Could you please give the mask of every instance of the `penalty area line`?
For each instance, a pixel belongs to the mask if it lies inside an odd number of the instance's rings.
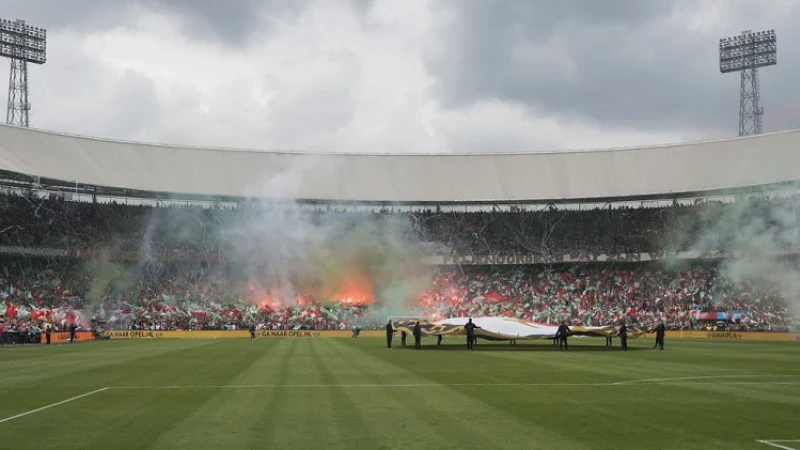
[[[4,423],[20,418],[36,413],[58,406],[83,398],[111,389],[109,387],[105,387],[100,389],[95,390],[54,403],[38,408],[6,418],[0,419],[0,424]]]

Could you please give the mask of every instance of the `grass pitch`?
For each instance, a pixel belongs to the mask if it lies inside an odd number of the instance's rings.
[[[475,352],[465,351],[461,340],[445,340],[445,345],[386,349],[383,339],[305,339],[215,340],[132,340],[0,349],[0,449],[44,448],[109,449],[212,449],[279,448],[318,449],[471,448],[496,449],[776,449],[758,441],[779,440],[783,448],[799,448],[800,426],[800,343],[667,341],[667,351],[654,351],[651,340],[632,340],[629,352],[603,348],[603,339],[572,339],[570,352],[556,352],[548,341],[511,346],[480,341]]]

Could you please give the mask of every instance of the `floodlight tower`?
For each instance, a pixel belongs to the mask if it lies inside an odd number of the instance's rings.
[[[762,31],[753,33],[749,30],[743,32],[738,36],[721,39],[719,45],[719,61],[721,73],[740,72],[739,136],[745,136],[761,134],[763,109],[760,105],[760,90],[758,74],[758,68],[777,64],[777,42],[775,30]]]
[[[22,20],[13,21],[0,19],[0,56],[10,58],[10,65],[7,110],[6,123],[25,127],[29,127],[29,113],[30,109],[28,79],[28,62],[40,65],[46,63],[46,30],[28,25]]]

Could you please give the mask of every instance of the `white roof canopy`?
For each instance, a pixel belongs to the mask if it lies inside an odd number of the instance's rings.
[[[779,184],[800,181],[800,130],[723,140],[629,149],[547,153],[491,154],[314,154],[268,151],[252,151],[173,146],[103,140],[0,125],[0,171],[60,181],[66,184],[96,186],[121,190],[166,193],[196,197],[253,197],[315,201],[433,203],[504,202],[594,200],[677,195]]]

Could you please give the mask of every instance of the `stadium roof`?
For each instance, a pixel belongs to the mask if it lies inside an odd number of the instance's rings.
[[[107,195],[154,196],[187,199],[226,199],[257,198],[319,202],[419,203],[501,203],[601,201],[695,196],[778,186],[800,184],[800,130],[722,140],[638,148],[546,153],[435,154],[319,154],[190,147],[113,141],[0,125],[0,174],[6,181],[35,182],[47,187],[66,190],[91,189]]]

